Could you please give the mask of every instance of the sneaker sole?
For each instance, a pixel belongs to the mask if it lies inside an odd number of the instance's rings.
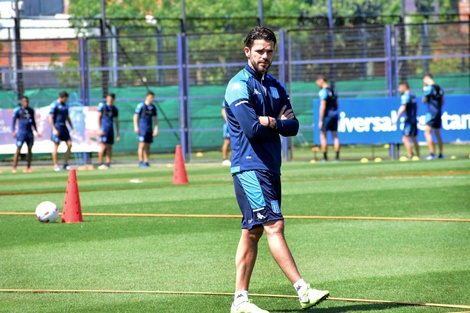
[[[310,308],[314,307],[326,300],[330,295],[329,293],[327,294],[318,300],[317,302],[310,304],[307,306],[302,307],[302,309],[306,310]]]

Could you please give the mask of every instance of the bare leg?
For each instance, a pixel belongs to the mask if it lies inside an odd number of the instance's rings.
[[[144,151],[143,153],[145,143],[143,142],[139,142],[138,147],[138,156],[139,162],[142,162],[143,161],[143,157]]]
[[[270,250],[272,255],[276,262],[289,280],[293,284],[297,282],[301,277],[293,257],[288,247],[284,234],[284,222],[285,221],[281,220],[269,222],[263,225],[266,232],[267,239]]]
[[[414,137],[411,137],[413,142],[416,153],[417,156],[420,157],[420,149],[416,136],[412,136]]]
[[[68,164],[70,156],[72,146],[72,142],[70,140],[66,142],[67,146],[67,148],[64,159],[64,163],[67,164]]]
[[[27,163],[27,168],[31,168],[32,158],[32,146],[28,146],[28,150]]]
[[[224,142],[222,148],[222,152],[223,160],[224,160],[228,159],[228,149],[230,145],[230,139],[224,138]]]
[[[143,153],[143,159],[145,163],[148,163],[149,162],[150,148],[150,143],[146,143],[144,144]]]
[[[55,168],[56,167],[58,166],[58,149],[60,142],[58,143],[54,143],[54,146],[52,154],[52,160]]]
[[[332,131],[332,135],[334,140],[334,149],[337,154],[337,156],[339,156],[340,148],[340,143],[337,133],[337,131]]]
[[[13,157],[13,168],[16,168],[17,166],[18,160],[21,150],[21,146],[19,147],[17,147],[16,151]]]
[[[412,147],[411,145],[409,136],[403,135],[402,139],[404,146],[405,146],[408,158],[411,158],[412,156]]]
[[[100,146],[100,150],[98,154],[98,163],[101,164],[102,164],[104,153],[105,155],[107,145],[105,143],[101,143]]]
[[[110,144],[106,144],[106,161],[109,165],[111,163],[112,155],[112,145]]]
[[[320,137],[321,145],[321,149],[324,154],[327,153],[327,144],[326,131],[321,130]]]
[[[438,128],[434,128],[434,132],[438,142],[439,153],[442,154],[443,152],[443,143],[440,133],[440,129]]]
[[[248,290],[251,277],[257,256],[258,248],[258,243],[263,233],[263,227],[259,227],[251,230],[242,229],[242,234],[238,246],[236,254],[236,290]]]
[[[432,128],[428,125],[426,125],[425,128],[425,136],[426,140],[429,150],[430,153],[433,154],[435,153],[433,141],[432,134],[431,135]]]

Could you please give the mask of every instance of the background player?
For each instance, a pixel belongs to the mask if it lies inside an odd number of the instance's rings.
[[[244,50],[248,64],[230,80],[226,90],[225,99],[226,113],[231,137],[232,155],[231,171],[233,178],[236,197],[243,216],[242,223],[242,232],[236,254],[236,290],[230,313],[267,313],[248,300],[248,290],[252,272],[256,261],[259,241],[264,231],[273,258],[298,292],[301,307],[306,308],[316,305],[329,295],[329,291],[322,291],[311,288],[302,278],[289,249],[284,234],[284,223],[281,211],[281,183],[280,179],[281,151],[280,136],[295,136],[299,128],[299,123],[295,116],[288,95],[283,85],[267,72],[273,60],[276,41],[275,35],[269,28],[257,27],[250,31],[244,42]]]
[[[154,98],[154,92],[149,91],[146,96],[145,101],[138,104],[135,111],[133,120],[134,124],[134,130],[137,135],[138,133],[138,140],[139,142],[138,149],[139,167],[149,167],[150,146],[153,141],[153,137],[158,136],[158,120],[157,107],[153,104]],[[156,125],[153,128],[153,123]]]
[[[338,161],[340,152],[340,142],[337,134],[338,122],[338,103],[336,91],[328,85],[327,79],[323,75],[319,75],[316,79],[317,86],[321,89],[319,93],[320,102],[319,117],[319,123],[321,147],[323,154],[323,161],[328,161],[327,152],[328,147],[327,138],[327,132],[330,131],[334,141],[334,149],[336,153],[335,160]]]
[[[221,110],[221,114],[224,120],[223,129],[223,139],[222,154],[223,160],[222,165],[227,166],[231,166],[231,162],[228,157],[228,152],[230,145],[230,134],[228,130],[227,119],[226,115],[225,106],[223,102],[223,107]]]
[[[50,106],[49,122],[52,128],[52,135],[51,140],[53,141],[54,145],[52,156],[55,171],[60,171],[61,169],[58,164],[58,149],[61,142],[64,141],[66,142],[67,148],[64,158],[64,162],[63,169],[69,170],[71,168],[68,164],[72,146],[72,143],[68,127],[70,127],[74,134],[73,126],[69,114],[69,110],[67,102],[69,96],[67,92],[63,91],[59,95],[58,99],[53,102]]]
[[[398,111],[395,119],[392,124],[396,124],[398,121],[401,114],[405,113],[405,118],[403,132],[403,136],[402,140],[407,152],[408,159],[411,159],[413,156],[412,150],[412,146],[410,142],[410,138],[412,139],[415,149],[417,158],[420,156],[419,149],[419,145],[416,137],[418,132],[417,125],[417,111],[418,107],[415,95],[410,92],[409,85],[406,81],[402,81],[399,85],[399,91],[401,94],[401,105]]]
[[[41,135],[37,130],[34,113],[33,109],[29,107],[29,98],[25,96],[21,97],[21,102],[20,106],[16,108],[13,115],[12,128],[12,135],[16,140],[17,149],[13,158],[13,164],[12,173],[16,173],[18,160],[23,144],[26,143],[28,149],[27,162],[27,169],[23,172],[32,172],[31,166],[32,158],[32,149],[34,142],[34,138],[33,129],[35,130],[38,137],[41,137]]]
[[[430,154],[425,158],[428,160],[435,159],[436,157],[432,134],[433,129],[438,142],[439,153],[438,158],[444,158],[443,151],[443,143],[440,132],[442,124],[441,116],[442,114],[442,108],[444,104],[444,91],[440,86],[436,85],[431,74],[427,72],[423,77],[424,88],[423,89],[424,93],[423,102],[428,104],[428,111],[426,115],[425,135]]]
[[[120,128],[118,116],[118,110],[114,104],[115,100],[115,93],[109,93],[106,98],[106,102],[100,102],[98,109],[98,122],[100,139],[100,150],[98,154],[98,161],[100,164],[99,169],[108,169],[111,165],[112,152],[112,148],[114,143],[114,124],[115,124],[117,136],[116,137],[116,141],[120,141]],[[106,153],[106,163],[103,163],[103,157]]]

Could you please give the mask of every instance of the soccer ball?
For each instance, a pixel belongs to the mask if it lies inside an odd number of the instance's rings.
[[[48,201],[45,201],[40,203],[37,207],[35,212],[37,220],[42,223],[52,223],[56,221],[59,215],[59,211],[56,205],[52,202]]]

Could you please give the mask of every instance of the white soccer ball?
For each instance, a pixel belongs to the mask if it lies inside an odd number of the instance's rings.
[[[52,202],[48,201],[45,201],[40,203],[37,207],[35,212],[37,220],[42,223],[52,223],[56,221],[59,215],[59,211],[56,205]]]

